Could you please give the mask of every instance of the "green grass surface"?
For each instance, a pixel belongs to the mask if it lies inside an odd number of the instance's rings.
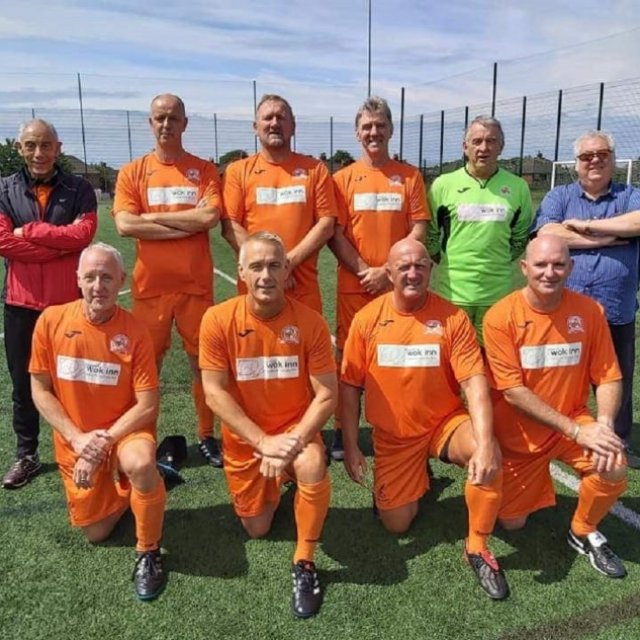
[[[50,428],[43,426],[41,453],[46,471],[27,487],[16,492],[0,491],[0,627],[3,639],[105,639],[294,638],[504,640],[584,639],[601,640],[640,638],[640,538],[638,532],[610,515],[601,528],[628,565],[629,577],[619,582],[602,577],[566,546],[564,538],[575,504],[575,494],[559,486],[558,507],[535,514],[524,531],[509,534],[497,531],[491,546],[508,574],[513,596],[499,604],[485,597],[461,559],[467,519],[462,494],[464,474],[458,469],[434,462],[436,480],[432,491],[423,499],[419,516],[408,536],[396,537],[385,532],[372,516],[370,494],[349,480],[340,464],[332,464],[333,499],[317,561],[327,593],[320,616],[308,621],[294,620],[290,612],[290,565],[295,539],[290,490],[286,492],[268,539],[249,541],[231,510],[222,472],[203,465],[195,449],[195,417],[191,402],[188,364],[176,341],[166,360],[162,375],[162,400],[159,434],[183,433],[190,441],[189,462],[184,472],[187,483],[169,492],[163,544],[169,555],[170,581],[164,594],[154,603],[139,603],[133,596],[131,578],[134,538],[132,519],[126,516],[106,545],[90,546],[68,523],[61,485],[52,458]],[[10,388],[4,358],[0,358],[0,471],[13,460],[15,439],[10,424]],[[327,318],[333,327],[335,261],[325,251],[321,268]],[[133,258],[133,242],[119,239],[107,214],[102,212],[99,237],[122,248],[129,266]],[[216,231],[212,240],[218,269],[233,275],[233,258]],[[629,489],[622,503],[640,512],[640,474],[632,471]],[[215,296],[219,302],[234,293],[232,285],[218,277]],[[126,307],[131,300],[126,294],[121,298]]]

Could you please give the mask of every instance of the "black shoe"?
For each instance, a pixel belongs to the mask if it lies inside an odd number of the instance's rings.
[[[319,582],[317,571],[314,563],[310,561],[301,560],[292,566],[293,589],[292,604],[292,609],[295,616],[302,618],[307,618],[313,616],[319,611],[322,601],[322,593]]]
[[[598,530],[583,537],[575,535],[570,529],[567,537],[567,541],[570,546],[580,554],[588,556],[590,562],[593,567],[601,573],[612,578],[622,578],[626,576],[627,572],[622,561],[611,549],[607,544],[607,540]]]
[[[160,549],[153,551],[139,553],[136,560],[133,575],[135,593],[138,599],[145,601],[154,599],[160,595],[167,583],[167,576],[162,565],[162,559]]]
[[[334,435],[332,444],[330,450],[330,456],[333,460],[338,461],[344,461],[344,451],[342,435],[342,429],[338,429],[334,431]]]
[[[640,469],[640,456],[630,445],[626,445],[624,450],[627,462],[627,466],[632,469]]]
[[[466,561],[475,573],[480,585],[490,598],[497,600],[502,600],[508,597],[510,592],[506,578],[496,559],[490,551],[486,550],[480,553],[469,553],[465,547],[464,557]]]
[[[207,437],[199,441],[198,447],[200,452],[207,462],[214,467],[219,468],[223,468],[223,457],[221,449],[218,444],[218,443],[214,437]]]
[[[15,462],[4,476],[2,482],[4,489],[15,489],[23,487],[27,484],[38,474],[42,467],[37,454],[20,458]]]

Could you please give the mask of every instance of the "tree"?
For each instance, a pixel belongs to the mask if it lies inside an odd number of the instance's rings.
[[[219,159],[219,165],[224,166],[236,160],[241,159],[249,157],[248,156],[247,152],[241,149],[236,149],[228,152],[222,155]]]
[[[5,176],[12,174],[20,170],[23,165],[23,161],[16,148],[15,147],[15,139],[6,138],[4,143],[0,144],[0,175]]]
[[[347,166],[355,161],[352,155],[348,152],[344,150],[338,150],[333,154],[332,160],[335,166],[340,167]]]

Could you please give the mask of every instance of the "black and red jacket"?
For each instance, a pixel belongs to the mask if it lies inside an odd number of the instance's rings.
[[[50,305],[68,302],[79,297],[76,273],[80,252],[91,243],[97,227],[97,204],[94,190],[90,183],[83,178],[65,173],[58,169],[53,177],[48,182],[52,188],[45,211],[41,213],[38,202],[32,190],[33,182],[25,168],[17,173],[0,179],[0,256],[5,257],[6,273],[2,298],[8,304],[37,310],[41,310]],[[23,237],[15,236],[13,230],[22,227]]]

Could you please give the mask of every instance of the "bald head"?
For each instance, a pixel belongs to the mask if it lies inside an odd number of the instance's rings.
[[[535,237],[527,246],[525,254],[525,261],[529,262],[535,260],[540,255],[546,255],[552,253],[557,253],[562,254],[567,261],[570,261],[570,254],[567,242],[560,237],[552,234]]]
[[[185,106],[181,98],[173,94],[160,94],[153,99],[151,103],[149,122],[157,142],[156,151],[161,150],[165,154],[164,159],[169,160],[173,159],[183,151],[182,142],[182,136],[187,127],[188,121],[185,111]]]
[[[423,244],[412,238],[405,238],[393,244],[389,252],[388,261],[390,264],[396,261],[404,254],[412,254],[417,258],[423,258],[428,260],[429,258],[426,248]]]
[[[186,116],[186,108],[184,103],[182,99],[178,96],[174,94],[168,93],[160,94],[154,97],[151,102],[151,110],[152,112],[155,106],[161,104],[168,104],[176,107],[181,112],[183,116]]]

